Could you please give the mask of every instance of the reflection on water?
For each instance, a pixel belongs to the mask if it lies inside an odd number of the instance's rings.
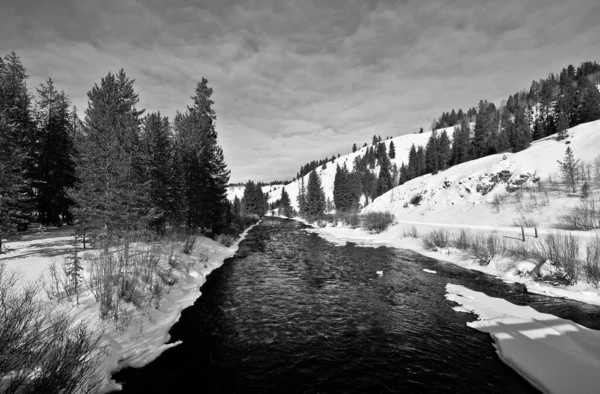
[[[235,256],[210,275],[199,300],[184,312],[180,320],[171,331],[171,341],[183,340],[183,344],[167,351],[153,363],[141,369],[126,369],[115,375],[116,380],[124,383],[124,392],[227,392],[301,393],[440,392],[536,392],[531,386],[498,359],[490,336],[467,327],[465,323],[474,319],[474,315],[454,312],[444,296],[446,283],[454,283],[523,305],[529,304],[544,312],[554,313],[591,326],[599,326],[596,315],[584,313],[577,304],[524,293],[521,285],[507,285],[483,274],[469,271],[406,251],[385,248],[337,247],[313,234],[302,231],[304,225],[284,219],[267,219],[251,231]],[[423,272],[424,268],[437,270],[437,276]]]

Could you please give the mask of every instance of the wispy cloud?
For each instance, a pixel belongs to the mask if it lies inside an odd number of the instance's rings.
[[[499,100],[550,72],[586,60],[598,60],[600,26],[597,22],[600,6],[596,0],[559,1],[555,0],[434,0],[430,1],[336,0],[321,1],[245,0],[112,0],[108,1],[78,0],[39,1],[4,0],[0,17],[0,51],[17,51],[31,74],[31,86],[52,77],[81,110],[87,106],[86,92],[108,72],[123,68],[136,82],[142,107],[171,116],[188,105],[196,83],[205,76],[214,89],[219,135],[234,181],[291,178],[303,162],[348,151],[352,144],[367,141],[375,134],[384,136],[410,133],[430,123],[432,118],[451,108],[475,106],[479,99]]]

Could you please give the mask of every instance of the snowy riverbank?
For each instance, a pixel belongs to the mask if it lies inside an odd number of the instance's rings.
[[[185,268],[176,268],[171,271],[172,277],[176,279],[175,283],[167,289],[157,308],[151,307],[144,311],[133,308],[127,309],[131,314],[128,324],[117,323],[112,320],[101,320],[99,311],[100,305],[89,291],[81,293],[78,302],[64,300],[60,302],[48,300],[48,305],[57,311],[63,311],[73,318],[74,322],[83,322],[103,333],[101,343],[106,346],[106,355],[99,368],[99,373],[104,376],[105,384],[101,392],[107,392],[120,389],[122,387],[110,378],[112,373],[124,367],[140,367],[152,361],[167,349],[178,344],[167,344],[170,338],[168,332],[179,319],[182,311],[193,304],[201,295],[200,289],[211,272],[222,265],[225,259],[233,256],[238,249],[239,244],[253,226],[250,226],[232,246],[227,247],[207,237],[198,236]],[[0,262],[6,264],[8,269],[19,271],[24,284],[37,280],[47,269],[55,259],[61,259],[69,253],[72,236],[68,228],[50,230],[45,235],[36,234],[24,235],[21,240],[7,243],[8,253],[2,255]]]

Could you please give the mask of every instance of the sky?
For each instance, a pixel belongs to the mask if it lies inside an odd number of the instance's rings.
[[[583,61],[600,61],[600,3],[596,0],[294,0],[38,0],[1,0],[0,5],[0,55],[14,50],[21,58],[29,74],[30,89],[52,77],[57,88],[66,92],[79,110],[87,109],[87,92],[107,74],[123,68],[134,83],[140,98],[139,107],[171,117],[191,104],[196,84],[205,76],[213,89],[218,133],[231,174],[231,182],[293,179],[300,167],[307,162],[350,152],[353,143],[361,145],[374,135],[397,136],[429,128],[432,119],[453,108],[471,108],[483,98],[497,103],[551,72],[557,72],[569,64],[578,65]]]

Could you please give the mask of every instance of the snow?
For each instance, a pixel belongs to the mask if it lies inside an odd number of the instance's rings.
[[[341,156],[333,161],[327,163],[325,170],[320,166],[315,170],[320,177],[323,189],[325,193],[325,198],[333,201],[333,186],[337,164],[341,167],[345,164],[350,172],[353,168],[354,158],[364,155],[369,146],[360,148],[356,152]],[[417,147],[421,146],[425,146],[432,133],[430,132],[425,132],[421,134],[409,134],[382,141],[386,146],[386,150],[389,151],[389,145],[394,141],[395,150],[396,154],[395,158],[390,160],[392,164],[396,164],[398,169],[403,162],[408,163],[408,157],[410,149],[413,144]],[[297,197],[299,193],[300,181],[295,180],[284,187],[290,198],[292,207],[297,210]],[[244,186],[234,186],[228,188],[228,198],[231,200],[237,195],[240,199],[243,194]],[[281,185],[276,185],[272,190],[268,190],[269,194],[269,203],[273,203],[281,197]],[[308,183],[308,174],[303,177],[305,186],[306,187]],[[378,174],[378,166],[371,171]],[[453,134],[450,130],[449,137]],[[263,193],[266,191],[263,186]],[[452,130],[455,128],[447,128]]]
[[[262,186],[261,188],[262,192],[268,196],[268,201],[273,202],[281,198],[281,190],[284,185],[282,184],[278,184],[276,185]],[[227,197],[232,203],[236,196],[240,201],[244,194],[245,186],[227,186]]]
[[[513,226],[515,221],[521,219],[522,215],[533,216],[542,228],[556,222],[565,209],[579,202],[567,197],[552,198],[547,206],[537,210],[528,208],[519,211],[513,207],[505,207],[499,213],[492,210],[489,205],[495,195],[506,192],[508,186],[525,178],[527,185],[534,185],[533,178],[545,180],[550,176],[558,180],[559,168],[558,160],[563,160],[567,145],[571,147],[576,158],[584,162],[590,163],[600,156],[600,120],[579,125],[568,130],[568,139],[558,142],[553,136],[534,142],[530,148],[517,153],[503,153],[460,164],[434,175],[421,176],[391,190],[374,200],[362,212],[377,211],[389,211],[405,223],[442,223],[457,226],[472,225],[495,226]],[[417,194],[423,195],[419,206],[410,205],[410,199]],[[506,182],[493,180],[503,171],[510,176]],[[490,186],[494,187],[486,194],[477,190]]]
[[[80,296],[79,305],[74,302],[64,302],[46,301],[57,310],[67,313],[77,322],[83,321],[103,333],[102,344],[107,347],[107,355],[100,367],[100,373],[104,376],[106,384],[101,393],[120,389],[120,385],[111,379],[112,372],[125,367],[140,367],[152,361],[168,348],[178,345],[180,343],[166,344],[170,338],[168,333],[172,326],[178,321],[182,311],[193,304],[201,295],[200,288],[205,281],[208,274],[222,265],[225,259],[234,255],[240,242],[251,228],[248,228],[234,245],[227,247],[207,237],[198,236],[194,249],[188,258],[194,261],[189,273],[183,269],[175,269],[173,274],[178,280],[168,291],[161,301],[158,309],[150,308],[145,315],[139,310],[134,311],[130,324],[125,328],[120,328],[112,321],[102,321],[99,316],[99,305],[90,293],[85,293]],[[8,269],[18,271],[23,279],[22,283],[37,281],[54,259],[61,259],[71,250],[72,228],[65,227],[60,229],[51,229],[43,235],[33,232],[25,235],[18,241],[6,242],[8,253],[2,255],[0,263],[5,263]]]
[[[570,321],[548,314],[541,313],[528,306],[517,306],[503,299],[490,297],[480,292],[476,292],[459,285],[447,284],[447,299],[461,305],[453,309],[459,312],[471,312],[478,315],[478,320],[466,324],[475,329],[488,333],[493,337],[499,357],[540,390],[551,393],[597,393],[600,373],[600,332],[592,330]]]
[[[423,269],[424,272],[432,274],[437,274],[437,271],[428,269]]]

